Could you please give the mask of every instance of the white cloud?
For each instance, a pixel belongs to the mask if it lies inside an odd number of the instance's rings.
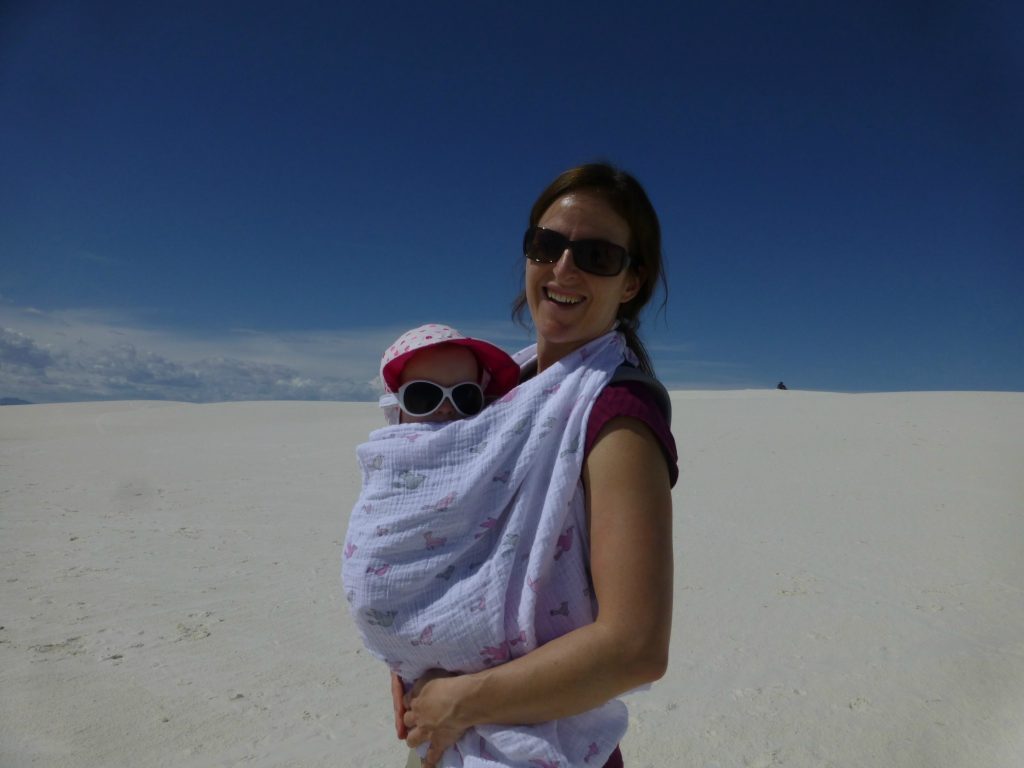
[[[39,402],[51,402],[102,399],[162,399],[195,402],[282,399],[323,400],[373,400],[377,395],[376,376],[380,350],[396,336],[389,331],[269,333],[248,330],[201,334],[148,328],[123,315],[93,311],[68,311],[50,312],[0,305],[0,396]]]
[[[403,325],[347,330],[319,330],[270,332],[251,329],[231,329],[218,332],[177,330],[155,327],[126,314],[95,310],[43,311],[11,305],[0,300],[0,398],[15,398],[36,402],[58,402],[102,399],[153,399],[205,402],[240,400],[374,400],[379,393],[378,369],[381,352],[409,327]],[[754,386],[744,366],[696,358],[694,344],[674,341],[664,333],[649,343],[659,375],[669,389],[704,389]],[[465,334],[486,339],[511,352],[532,342],[530,332],[505,320],[488,323],[462,324],[455,317],[424,318],[423,321],[453,322]]]
[[[42,372],[48,367],[54,364],[54,356],[47,350],[40,347],[30,338],[18,332],[5,328],[0,328],[0,359],[6,368],[17,369],[23,373]]]

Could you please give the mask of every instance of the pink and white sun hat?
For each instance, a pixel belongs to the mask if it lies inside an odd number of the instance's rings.
[[[519,383],[520,368],[507,353],[490,343],[465,336],[450,326],[432,323],[423,325],[406,332],[387,348],[381,362],[380,375],[387,392],[394,393],[399,389],[402,371],[405,365],[418,350],[440,344],[452,344],[468,348],[476,357],[482,369],[482,386],[487,397],[502,397]]]

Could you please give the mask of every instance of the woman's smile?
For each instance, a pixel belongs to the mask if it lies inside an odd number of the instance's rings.
[[[585,301],[585,297],[556,288],[552,287],[546,287],[544,291],[547,298],[556,305],[564,307],[571,307],[580,304]]]

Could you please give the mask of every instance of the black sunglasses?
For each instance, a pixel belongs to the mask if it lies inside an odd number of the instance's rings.
[[[557,262],[567,248],[571,251],[575,265],[582,271],[601,276],[616,276],[629,264],[629,256],[625,248],[604,240],[594,239],[571,240],[555,231],[535,226],[527,230],[524,237],[523,248],[524,256],[537,263],[548,264]]]
[[[423,380],[415,380],[403,384],[399,389],[396,396],[400,407],[407,414],[418,417],[430,415],[439,409],[446,398],[449,398],[456,410],[464,416],[472,416],[478,414],[484,407],[484,395],[481,386],[474,382],[463,382],[451,387],[444,387],[434,382]]]

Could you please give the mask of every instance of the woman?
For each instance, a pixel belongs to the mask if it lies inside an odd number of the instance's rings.
[[[412,748],[429,743],[424,766],[436,766],[444,750],[472,726],[497,723],[531,724],[577,715],[662,676],[667,668],[672,606],[671,489],[677,476],[675,446],[666,420],[649,388],[642,383],[610,384],[596,399],[590,418],[581,475],[589,537],[589,570],[598,612],[595,620],[499,666],[468,675],[430,674],[421,677],[407,695],[393,677],[397,730]],[[534,203],[524,244],[526,259],[524,290],[513,305],[518,318],[527,307],[536,330],[535,371],[524,371],[524,378],[540,372],[617,327],[645,373],[652,373],[649,358],[636,333],[640,314],[662,277],[659,221],[642,187],[629,175],[603,163],[573,168],[557,177]],[[617,749],[606,765],[622,765]]]

